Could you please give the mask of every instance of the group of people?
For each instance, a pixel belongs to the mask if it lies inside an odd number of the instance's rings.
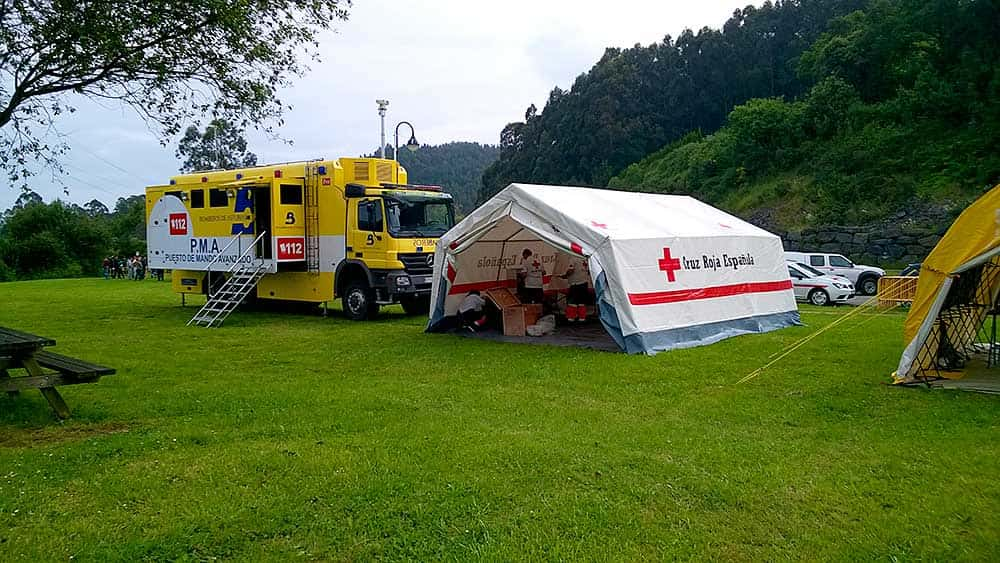
[[[586,259],[577,259],[572,262],[561,276],[569,285],[566,302],[565,315],[568,323],[585,322],[587,318],[587,306],[590,301],[589,283],[590,279],[589,267]],[[522,261],[517,273],[518,281],[518,291],[521,302],[528,304],[542,304],[544,300],[544,279],[547,273],[539,258],[529,248],[522,251]],[[469,292],[460,304],[458,312],[464,326],[469,330],[478,331],[485,327],[487,322],[485,311],[486,302],[477,289]]]
[[[163,270],[159,269],[148,270],[147,265],[147,258],[141,255],[137,252],[134,256],[125,257],[115,256],[110,256],[105,258],[102,263],[102,270],[105,279],[127,279],[137,281],[144,280],[148,271],[150,279],[163,280]]]

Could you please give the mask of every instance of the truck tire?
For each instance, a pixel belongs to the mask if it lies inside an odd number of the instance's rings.
[[[858,281],[857,288],[860,294],[868,296],[875,295],[877,292],[879,277],[872,275],[867,275],[861,277]]]
[[[363,281],[356,281],[349,284],[342,298],[342,303],[345,314],[349,319],[359,321],[372,319],[378,314],[379,306],[375,300],[375,295],[371,288]]]
[[[404,311],[407,315],[428,315],[430,308],[430,296],[408,296],[401,298],[401,304]]]
[[[829,294],[825,290],[817,288],[811,291],[808,296],[808,301],[812,304],[818,306],[824,306],[829,304],[830,302]]]

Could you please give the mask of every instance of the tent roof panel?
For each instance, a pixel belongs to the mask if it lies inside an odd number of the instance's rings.
[[[682,237],[739,236],[771,237],[775,235],[689,196],[658,194],[563,186],[546,186],[527,184],[513,184],[497,195],[532,210],[541,215],[551,211],[562,215],[599,236],[617,239],[637,239],[662,238],[671,236]]]

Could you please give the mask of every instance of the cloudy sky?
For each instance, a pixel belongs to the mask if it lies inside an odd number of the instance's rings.
[[[322,37],[321,62],[281,96],[293,105],[279,134],[295,143],[291,146],[252,133],[251,148],[262,162],[359,155],[379,146],[379,122],[374,99],[388,98],[387,137],[399,119],[413,122],[419,142],[432,145],[457,140],[497,143],[504,124],[522,119],[526,107],[534,102],[540,110],[553,86],[569,88],[576,76],[587,71],[608,46],[623,47],[660,41],[667,33],[675,37],[685,28],[720,27],[734,10],[750,3],[746,0],[508,0],[497,2],[474,0],[427,0],[416,2],[381,0],[355,0],[349,21],[337,24],[338,31]],[[70,195],[44,170],[33,181],[31,186],[47,200],[61,197],[81,204],[97,197],[111,207],[119,196],[141,193],[144,186],[166,182],[180,165],[174,154],[175,139],[166,146],[128,108],[76,99],[77,112],[58,122],[72,149],[64,160],[68,174],[62,177]],[[17,195],[15,189],[0,189],[0,209],[8,208]]]

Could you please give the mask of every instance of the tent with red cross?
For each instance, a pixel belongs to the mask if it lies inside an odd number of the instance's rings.
[[[574,260],[587,263],[601,324],[622,350],[631,353],[647,353],[708,344],[736,335],[765,332],[799,324],[799,316],[779,237],[691,197],[576,187],[510,184],[441,237],[436,250],[429,330],[433,330],[454,314],[469,291],[514,286],[525,248],[532,251],[530,260],[540,260],[546,271],[545,290],[559,291],[559,272]]]

